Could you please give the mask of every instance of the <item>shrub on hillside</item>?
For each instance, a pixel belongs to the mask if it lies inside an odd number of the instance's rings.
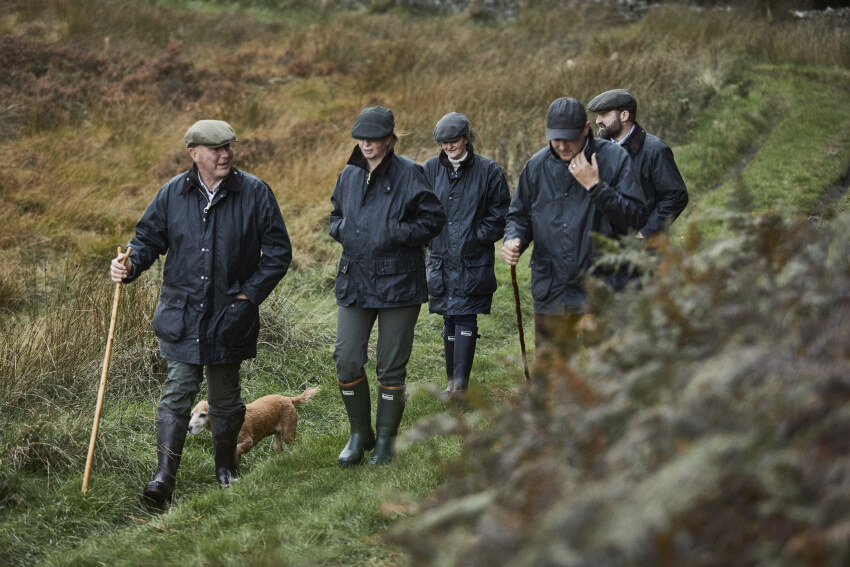
[[[465,433],[461,459],[451,465],[457,475],[416,518],[395,528],[389,538],[407,551],[414,565],[519,565],[574,566],[845,565],[848,560],[846,516],[850,510],[848,443],[850,426],[850,215],[822,227],[769,214],[755,218],[731,218],[739,232],[686,252],[661,241],[654,256],[644,258],[654,273],[643,281],[643,288],[614,296],[593,285],[595,325],[580,332],[565,327],[560,344],[563,357],[538,370],[537,388],[522,392],[512,404],[458,417],[453,430]],[[483,431],[471,425],[481,416],[491,425]],[[436,430],[433,423],[420,425],[422,431]]]

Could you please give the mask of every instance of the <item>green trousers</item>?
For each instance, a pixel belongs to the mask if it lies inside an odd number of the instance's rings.
[[[189,416],[202,381],[206,373],[207,385],[207,398],[212,412],[218,414],[230,414],[241,410],[244,406],[241,396],[239,373],[241,363],[237,363],[205,366],[168,360],[168,376],[163,386],[163,392],[160,402],[160,407],[165,407],[179,416]]]
[[[365,374],[365,365],[368,360],[368,344],[372,328],[377,319],[378,326],[376,372],[379,384],[386,387],[402,387],[406,381],[406,367],[411,354],[414,335],[414,329],[420,310],[420,305],[396,308],[364,309],[353,305],[347,307],[338,305],[337,335],[334,356],[338,381],[342,384],[353,383]]]

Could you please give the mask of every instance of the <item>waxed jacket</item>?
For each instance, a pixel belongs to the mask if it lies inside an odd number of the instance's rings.
[[[646,197],[649,213],[647,222],[640,230],[643,236],[647,237],[658,232],[666,230],[685,208],[689,200],[687,189],[675,162],[672,150],[659,138],[647,132],[636,122],[634,130],[622,145],[628,152],[632,159],[633,169],[637,172]]]
[[[339,176],[331,198],[333,208],[330,217],[330,235],[344,246],[339,262],[335,288],[337,303],[343,306],[357,305],[362,308],[380,308],[412,306],[427,301],[424,246],[442,229],[446,219],[441,205],[424,175],[422,167],[411,160],[390,151],[378,167],[370,173],[367,162],[359,147],[355,147],[347,165]]]
[[[447,222],[442,231],[431,241],[426,266],[429,296],[429,311],[445,315],[463,315],[489,313],[497,282],[494,267],[495,260],[494,243],[503,237],[505,225],[505,218],[510,202],[510,194],[505,177],[499,165],[489,159],[474,153],[470,144],[466,157],[455,172],[444,151],[429,160],[424,165],[425,174],[431,184],[447,215]]]
[[[130,282],[151,266],[160,255],[166,254],[160,298],[153,317],[153,329],[160,342],[160,353],[165,359],[201,365],[232,363],[256,356],[257,339],[260,325],[258,308],[288,270],[292,255],[290,240],[277,202],[269,186],[257,177],[235,169],[224,179],[210,203],[199,182],[197,168],[173,178],[161,188],[136,225],[136,234],[130,242],[133,272],[124,282]],[[235,298],[243,292],[249,300]]]
[[[573,178],[568,169],[569,163],[563,161],[549,145],[537,152],[523,167],[508,214],[505,240],[520,238],[522,251],[534,242],[531,260],[531,288],[536,314],[560,314],[565,308],[582,313],[586,296],[582,280],[594,260],[592,232],[616,238],[644,226],[648,212],[642,188],[632,169],[631,160],[624,149],[611,142],[595,139],[590,132],[584,152],[588,159],[595,153],[598,162],[600,182],[588,191]]]

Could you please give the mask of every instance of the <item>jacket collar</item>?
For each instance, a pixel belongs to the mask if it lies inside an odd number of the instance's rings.
[[[459,171],[464,169],[471,165],[474,157],[474,152],[471,144],[468,144],[466,156],[464,158],[460,163],[458,170]],[[439,157],[439,163],[443,166],[452,171],[453,167],[445,151],[441,150]]]
[[[630,156],[634,156],[641,150],[646,138],[646,131],[642,128],[638,122],[635,122],[633,131],[627,140],[621,146],[626,149]],[[606,140],[613,141],[611,137],[605,137]]]
[[[352,165],[363,169],[369,174],[368,162],[359,147],[356,145],[353,151],[347,162],[348,165]],[[395,151],[390,149],[384,157],[380,164],[371,173],[370,178],[374,178],[377,175],[382,175],[386,173],[390,166]]]
[[[219,190],[226,189],[229,191],[238,192],[242,190],[242,173],[232,166],[230,172],[220,184]],[[203,188],[200,182],[197,166],[193,164],[193,168],[187,173],[186,178],[181,189],[181,194],[184,194],[196,188],[201,189]]]

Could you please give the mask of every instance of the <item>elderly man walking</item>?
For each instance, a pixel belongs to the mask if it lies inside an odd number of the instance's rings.
[[[275,196],[265,181],[232,167],[235,132],[228,123],[217,120],[200,120],[187,129],[184,139],[194,166],[168,181],[159,191],[136,225],[136,234],[129,243],[132,250],[125,267],[123,253],[111,261],[111,280],[128,283],[140,276],[160,256],[166,254],[160,298],[151,323],[160,343],[160,355],[168,361],[168,375],[157,410],[157,471],[142,492],[146,501],[160,507],[171,501],[193,402],[206,373],[217,478],[222,487],[229,487],[231,479],[238,476],[235,459],[236,440],[245,415],[239,377],[241,361],[255,356],[260,325],[258,308],[289,269],[292,255],[290,240]]]
[[[632,159],[633,167],[638,175],[646,197],[649,213],[647,222],[637,233],[637,237],[647,237],[666,230],[685,208],[689,201],[687,189],[675,162],[672,150],[659,138],[645,131],[636,120],[637,102],[633,94],[625,89],[614,89],[599,94],[586,106],[589,112],[597,113],[596,121],[599,137],[612,141],[626,149]]]
[[[554,324],[566,313],[585,313],[586,294],[583,281],[594,259],[592,233],[618,237],[637,230],[645,224],[647,211],[643,190],[633,172],[629,155],[616,144],[593,137],[584,107],[576,98],[563,97],[552,102],[547,113],[546,132],[549,144],[537,152],[523,167],[509,210],[501,256],[508,264],[517,265],[520,254],[534,242],[530,265],[535,317],[535,343],[538,348],[551,336]]]

